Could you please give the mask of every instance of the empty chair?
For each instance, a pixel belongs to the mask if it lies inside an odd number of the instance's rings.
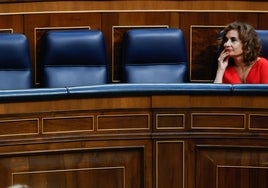
[[[6,33],[1,33],[0,36],[0,89],[25,89],[32,88],[33,84],[32,73],[32,66],[30,58],[29,44],[27,38],[24,34]]]
[[[261,56],[266,58],[267,60],[268,58],[268,30],[256,30],[257,33],[261,41],[262,47]]]
[[[188,82],[188,65],[186,49],[185,45],[185,41],[183,33],[180,29],[158,28],[154,28],[150,29],[133,29],[126,32],[123,39],[122,58],[122,82],[131,83],[183,83]]]
[[[41,68],[41,86],[51,88],[59,87],[78,86],[105,84],[108,82],[108,67],[104,37],[101,31],[93,30],[53,30],[45,33],[41,40],[41,56],[40,60]]]

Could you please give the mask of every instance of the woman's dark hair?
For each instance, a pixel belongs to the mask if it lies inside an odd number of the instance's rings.
[[[226,35],[230,30],[234,30],[238,31],[239,39],[241,40],[243,47],[242,45],[243,54],[243,58],[246,65],[250,65],[253,61],[257,59],[257,58],[260,54],[261,50],[261,43],[259,38],[255,30],[251,25],[241,22],[235,21],[237,22],[230,23],[223,31],[222,35],[222,39],[220,47],[221,50],[225,49],[224,48],[224,44],[226,41]]]

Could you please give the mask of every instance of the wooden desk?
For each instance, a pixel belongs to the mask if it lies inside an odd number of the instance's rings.
[[[38,100],[25,100],[2,102],[0,108],[0,188],[17,183],[26,183],[32,188],[137,188],[246,188],[266,188],[268,184],[267,178],[268,174],[268,98],[264,95],[236,95],[204,94],[200,95],[192,94],[151,94],[141,95],[101,96],[54,98]]]

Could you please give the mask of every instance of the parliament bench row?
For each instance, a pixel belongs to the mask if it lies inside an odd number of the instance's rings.
[[[109,80],[110,65],[107,59],[105,40],[102,32],[98,30],[53,30],[45,33],[40,40],[40,47],[39,51],[40,55],[38,59],[40,70],[36,70],[40,75],[40,88],[53,88],[83,86],[100,85],[111,83]],[[122,52],[122,63],[121,70],[122,74],[121,83],[146,83],[150,84],[155,83],[189,83],[189,71],[184,36],[183,32],[179,29],[171,28],[153,28],[151,29],[132,29],[126,32],[123,39]],[[0,89],[24,89],[33,88],[33,69],[29,49],[29,45],[26,36],[22,34],[6,33],[0,34],[0,51],[2,55],[0,57]],[[266,30],[257,30],[262,42],[262,55],[267,58],[268,54],[268,35]]]
[[[53,30],[47,32],[41,37],[38,52],[38,70],[34,70],[40,75],[40,87],[47,88],[52,88],[74,86],[81,86],[105,84],[110,83],[109,79],[110,65],[107,59],[105,40],[102,32],[98,30]],[[183,32],[179,29],[164,28],[160,29],[134,29],[127,32],[124,38],[122,50],[122,82],[127,83],[184,83],[188,81],[188,65]],[[2,54],[0,57],[0,78],[2,81],[0,84],[0,89],[23,89],[33,87],[33,68],[30,60],[29,45],[26,36],[22,34],[8,33],[4,33],[0,35],[0,50]]]

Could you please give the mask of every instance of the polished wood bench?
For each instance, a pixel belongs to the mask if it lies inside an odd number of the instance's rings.
[[[32,188],[56,188],[60,187],[83,188],[93,187],[114,188],[219,188],[255,187],[263,188],[268,186],[267,176],[268,172],[268,109],[268,85],[190,84],[110,84],[104,85],[81,87],[72,87],[48,89],[43,88],[26,90],[0,90],[0,177],[1,183],[0,188],[13,184],[20,183],[27,184]]]

